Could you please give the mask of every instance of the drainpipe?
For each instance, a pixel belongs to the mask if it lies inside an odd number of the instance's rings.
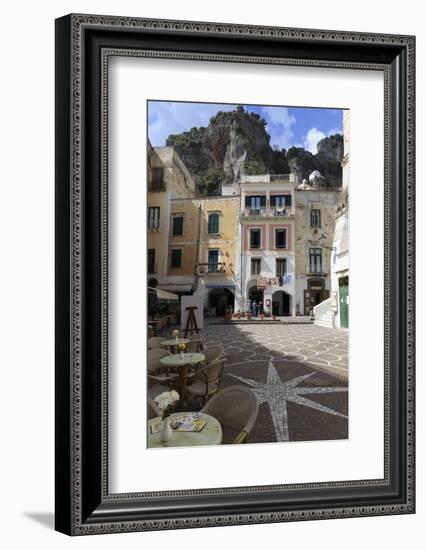
[[[201,239],[202,217],[202,202],[199,207],[198,226],[198,235],[196,249],[196,254],[195,277],[195,291],[197,292],[199,289],[200,276],[199,275],[199,269],[201,250]]]

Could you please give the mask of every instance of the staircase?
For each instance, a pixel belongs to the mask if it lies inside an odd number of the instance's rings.
[[[314,324],[320,326],[328,328],[334,328],[334,314],[331,308],[331,298],[328,298],[313,308],[314,319]]]

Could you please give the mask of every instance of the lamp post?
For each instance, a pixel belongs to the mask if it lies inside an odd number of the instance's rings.
[[[319,242],[322,248],[323,248],[336,252],[336,247],[332,246],[334,247],[327,246],[326,243],[327,237],[322,233],[319,239]]]

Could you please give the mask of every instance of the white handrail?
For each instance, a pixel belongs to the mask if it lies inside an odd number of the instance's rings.
[[[331,298],[328,298],[313,308],[314,317],[317,319],[317,318],[321,317],[325,314],[330,310],[331,310]]]

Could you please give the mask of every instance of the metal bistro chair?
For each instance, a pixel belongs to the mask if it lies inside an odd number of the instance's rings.
[[[186,384],[184,389],[186,393],[199,399],[203,405],[208,399],[210,397],[219,391],[224,363],[224,359],[220,358],[202,367],[195,372],[188,375]]]
[[[158,417],[162,415],[162,412],[153,399],[149,396],[148,395],[147,403],[148,401],[147,419],[150,420],[150,419]]]
[[[191,352],[199,352],[203,350],[203,343],[201,334],[192,334],[194,335],[189,335],[188,338],[191,341],[187,344],[187,348],[189,347],[191,348]]]
[[[148,346],[148,349],[152,350],[155,349],[164,349],[161,345],[162,342],[166,341],[166,338],[155,336],[150,338],[149,338],[147,342]]]
[[[224,350],[222,345],[220,344],[216,344],[209,347],[206,347],[203,352],[205,356],[205,364],[209,364],[216,360],[224,357]]]
[[[172,386],[173,384],[180,375],[171,371],[163,366],[160,359],[171,354],[168,351],[163,349],[154,349],[148,351],[148,360],[147,364],[148,368],[148,378],[149,386],[153,386],[155,384]]]
[[[223,443],[227,443],[240,444],[246,442],[249,435],[256,421],[258,413],[258,405],[254,393],[246,387],[234,385],[226,388],[218,393],[208,401],[200,411],[214,417],[221,423],[223,431]]]

